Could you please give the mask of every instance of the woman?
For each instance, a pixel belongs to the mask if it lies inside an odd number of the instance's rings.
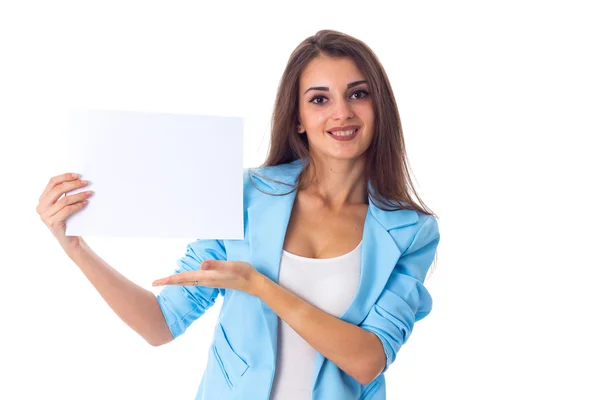
[[[66,174],[52,178],[41,197],[38,212],[71,258],[119,316],[153,346],[161,345],[180,335],[213,304],[220,293],[224,298],[207,363],[196,399],[294,400],[299,399],[386,399],[384,374],[417,322],[431,311],[431,298],[423,283],[440,239],[435,215],[409,195],[412,190],[398,111],[387,76],[373,52],[361,41],[336,31],[324,30],[302,42],[291,55],[280,83],[273,116],[270,150],[265,164],[257,170],[246,169],[244,181],[244,209],[245,235],[243,240],[198,240],[189,244],[173,275],[153,282],[164,287],[158,296],[126,279],[95,254],[80,237],[65,237],[65,218],[83,207],[89,194],[81,193],[59,199],[61,195],[86,184]]]

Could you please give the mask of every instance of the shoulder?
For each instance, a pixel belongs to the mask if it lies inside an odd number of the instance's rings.
[[[404,251],[416,242],[423,240],[428,241],[439,240],[439,228],[437,219],[433,216],[416,210],[409,209],[405,209],[390,211],[386,211],[375,208],[373,208],[375,216],[384,226],[402,251]]]
[[[287,163],[271,166],[252,168],[246,168],[244,171],[246,175],[251,175],[252,177],[256,177],[261,180],[272,181],[279,181],[290,182],[295,180],[303,168],[303,164],[301,159],[297,159],[297,160]]]
[[[432,242],[436,244],[439,240],[440,235],[438,221],[434,216],[427,214],[415,211],[418,217],[418,222],[414,224],[411,242],[410,241],[410,246],[414,248],[419,248]]]
[[[297,183],[297,179],[303,167],[301,160],[299,159],[288,163],[278,165],[244,169],[243,185],[245,197],[247,194],[251,199],[260,194],[266,195],[273,194],[273,195],[286,193],[292,190]]]

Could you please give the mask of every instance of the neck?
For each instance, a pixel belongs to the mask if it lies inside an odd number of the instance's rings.
[[[324,159],[313,156],[313,162],[307,167],[306,176],[307,187],[303,190],[307,193],[318,198],[328,207],[333,210],[339,210],[344,207],[350,205],[360,205],[368,203],[366,180],[364,176],[365,164],[365,157],[362,156],[356,159],[346,160],[334,159],[330,158]]]

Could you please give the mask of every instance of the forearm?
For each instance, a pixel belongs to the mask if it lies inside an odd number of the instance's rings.
[[[264,302],[311,346],[341,369],[361,383],[366,384],[379,375],[385,364],[385,355],[381,342],[376,335],[357,326],[337,318],[317,308],[266,277],[261,276],[256,295]]]
[[[166,343],[173,339],[155,295],[150,291],[138,286],[114,269],[99,256],[81,238],[81,244],[77,248],[67,251],[67,255],[71,258],[115,313],[130,327],[152,345],[158,345]]]

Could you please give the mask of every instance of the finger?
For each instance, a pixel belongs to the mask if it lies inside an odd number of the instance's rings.
[[[215,261],[211,261],[210,263],[207,261],[205,261],[201,263],[200,268],[202,270],[207,270],[214,266],[215,266]]]
[[[194,282],[195,280],[199,280],[199,278],[196,271],[192,271],[188,272],[184,272],[160,279],[154,282],[162,284],[180,284],[186,282]]]
[[[66,181],[71,181],[79,178],[79,174],[67,173],[60,175],[50,178],[49,182],[47,185],[40,198],[42,197],[53,189],[56,185],[61,184]]]
[[[84,208],[88,204],[86,200],[67,206],[63,208],[57,213],[53,216],[49,218],[46,218],[47,224],[51,227],[61,222],[66,220],[70,215]]]
[[[70,181],[66,181],[56,186],[49,192],[40,199],[40,208],[48,208],[54,204],[62,195],[79,188],[83,187],[87,185],[87,181],[77,179]]]
[[[235,266],[238,261],[209,259],[204,261],[203,261],[200,267],[200,269],[204,270],[208,270],[212,269],[217,270],[224,270],[228,268],[228,267],[232,267]]]
[[[164,278],[157,280],[152,283],[152,286],[163,286],[167,285],[180,286],[207,286],[205,280],[197,277],[198,278],[189,281],[183,280],[179,280],[175,281],[169,278]]]
[[[219,279],[219,273],[215,271],[192,271],[188,272],[184,272],[167,277],[159,279],[153,282],[153,286],[172,285],[189,286],[193,286],[196,281],[198,286],[209,286],[213,283]]]
[[[49,218],[53,216],[63,209],[64,207],[78,203],[89,198],[93,193],[93,191],[87,191],[71,195],[65,196],[59,200],[43,213],[43,217]]]

